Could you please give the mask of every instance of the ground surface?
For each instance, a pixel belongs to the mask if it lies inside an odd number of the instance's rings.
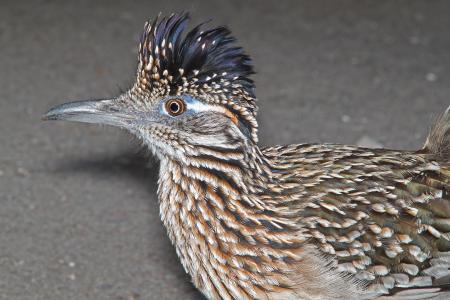
[[[256,63],[256,80],[260,106],[261,145],[310,141],[376,145],[392,148],[415,149],[421,146],[432,118],[450,105],[450,1],[243,1],[152,1],[66,1],[3,1],[0,13],[0,299],[200,299],[182,268],[159,220],[156,193],[157,162],[149,165],[132,138],[116,129],[78,124],[42,123],[39,116],[51,106],[70,100],[116,95],[133,81],[138,36],[145,20],[158,14],[186,9],[193,12],[195,21],[214,17],[214,24],[228,24]]]

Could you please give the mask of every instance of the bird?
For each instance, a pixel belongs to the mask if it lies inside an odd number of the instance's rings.
[[[421,149],[415,151],[364,148],[350,145],[307,143],[262,147],[258,145],[258,128],[253,63],[227,27],[202,23],[188,30],[190,16],[188,12],[180,12],[147,21],[139,41],[136,80],[126,92],[109,99],[76,101],[56,106],[43,115],[43,120],[60,120],[110,125],[124,129],[140,140],[145,148],[159,160],[158,197],[160,216],[181,263],[197,289],[208,299],[450,299],[450,107],[437,119]]]

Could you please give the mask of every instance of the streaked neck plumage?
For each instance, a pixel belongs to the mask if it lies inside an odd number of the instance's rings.
[[[292,262],[300,261],[304,251],[300,246],[306,239],[296,221],[287,215],[283,215],[283,210],[275,207],[274,195],[277,194],[276,183],[271,164],[256,145],[252,143],[236,145],[231,148],[198,146],[184,159],[175,159],[171,156],[161,157],[158,194],[160,203],[160,214],[169,236],[186,271],[192,276],[194,283],[209,299],[266,299],[270,293],[283,291],[284,287],[293,286],[296,280],[285,275],[299,266]],[[274,187],[270,192],[267,187]]]

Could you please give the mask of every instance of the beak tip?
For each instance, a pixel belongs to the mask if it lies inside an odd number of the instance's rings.
[[[48,111],[44,114],[41,116],[41,121],[43,121],[56,120],[55,113],[54,115],[50,109],[49,111]]]

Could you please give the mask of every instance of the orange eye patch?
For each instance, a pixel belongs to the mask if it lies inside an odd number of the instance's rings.
[[[225,109],[225,115],[230,118],[232,122],[236,125],[238,125],[239,121],[236,115],[227,109]]]

